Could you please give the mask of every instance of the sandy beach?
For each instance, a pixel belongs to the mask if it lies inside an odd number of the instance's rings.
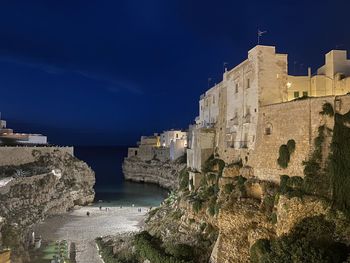
[[[69,213],[48,218],[43,222],[37,225],[35,228],[36,235],[41,235],[44,242],[47,241],[63,240],[64,239],[75,243],[77,252],[76,257],[78,263],[99,263],[103,262],[99,256],[97,250],[94,240],[97,237],[140,230],[139,229],[142,223],[148,210],[148,207],[109,207],[108,212],[103,207],[101,211],[98,207],[89,206],[80,208]],[[137,208],[142,208],[140,213]],[[86,216],[88,211],[91,216]]]

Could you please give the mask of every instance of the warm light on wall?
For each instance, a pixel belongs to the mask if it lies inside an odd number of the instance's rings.
[[[287,88],[291,88],[292,84],[291,82],[287,82]]]

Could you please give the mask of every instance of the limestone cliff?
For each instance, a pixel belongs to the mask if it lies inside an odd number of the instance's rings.
[[[125,179],[130,181],[152,183],[160,185],[162,187],[172,190],[176,189],[178,185],[178,179],[179,171],[186,167],[186,164],[178,162],[174,162],[168,161],[164,162],[157,160],[143,161],[136,157],[130,157],[124,159],[122,168]]]
[[[3,246],[11,246],[14,250],[14,254],[21,255],[24,251],[26,244],[27,234],[32,225],[51,215],[65,212],[77,205],[84,205],[93,201],[94,197],[94,192],[93,187],[95,183],[95,175],[91,168],[86,164],[68,153],[57,150],[51,153],[42,154],[39,150],[32,150],[36,161],[16,166],[13,165],[0,167],[0,177],[3,181],[7,179],[7,183],[0,187],[0,218],[5,219],[1,230]],[[18,258],[14,262],[20,262]]]

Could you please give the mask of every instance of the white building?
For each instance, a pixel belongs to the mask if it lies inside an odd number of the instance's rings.
[[[180,130],[176,130],[172,129],[173,130],[164,131],[160,136],[160,143],[162,147],[170,147],[171,143],[176,141],[179,140],[184,140],[184,147],[187,147],[187,132],[184,132]]]
[[[48,143],[47,141],[47,137],[43,135],[39,134],[14,133],[13,129],[10,129],[6,127],[6,121],[2,120],[0,120],[0,144],[19,144],[40,145],[44,145]]]

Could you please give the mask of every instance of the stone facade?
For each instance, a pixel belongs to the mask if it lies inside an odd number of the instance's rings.
[[[191,170],[196,171],[201,171],[202,166],[207,159],[214,153],[215,131],[214,129],[201,128],[192,130],[192,139],[190,147],[187,150],[187,165]]]
[[[241,160],[244,166],[251,166],[256,177],[265,180],[278,181],[281,174],[287,174],[291,176],[303,176],[303,167],[302,162],[307,160],[313,149],[313,142],[318,133],[318,127],[326,123],[328,128],[333,128],[332,120],[322,117],[319,113],[324,103],[328,102],[335,106],[337,100],[346,110],[350,104],[347,96],[339,96],[348,93],[347,75],[350,75],[350,62],[346,59],[346,51],[332,51],[327,54],[325,65],[318,70],[318,75],[312,77],[310,69],[308,76],[289,76],[287,69],[287,54],[277,54],[274,46],[257,46],[248,52],[248,58],[237,66],[223,74],[223,80],[202,95],[199,102],[200,108],[199,117],[196,118],[196,125],[191,128],[191,143],[187,152],[188,167],[196,171],[200,171],[201,166],[212,153],[227,163],[237,162]],[[293,154],[287,169],[280,168],[277,163],[279,147],[291,139],[296,140],[297,148]],[[212,149],[203,146],[200,139],[203,127],[211,127],[215,132]],[[309,91],[306,95],[312,95],[317,97],[312,99],[291,101],[296,90],[303,92]]]
[[[333,130],[334,122],[333,118],[319,114],[324,103],[328,102],[339,112],[344,113],[350,110],[350,96],[345,95],[343,96],[332,96],[306,99],[265,106],[260,108],[255,150],[246,155],[248,159],[247,164],[254,168],[254,175],[260,179],[278,182],[280,175],[299,176],[304,177],[302,161],[307,161],[314,148],[314,140],[318,135],[318,129],[322,124]],[[292,153],[288,166],[285,170],[276,163],[279,155],[279,148],[282,144],[286,144],[289,139],[293,139],[296,143],[296,147],[294,153]],[[336,100],[342,107],[335,106]],[[326,141],[330,142],[330,139]]]

